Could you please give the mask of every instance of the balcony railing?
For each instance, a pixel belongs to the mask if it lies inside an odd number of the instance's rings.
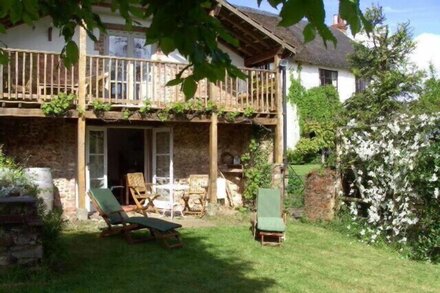
[[[154,61],[141,59],[106,56],[88,56],[86,58],[86,75],[85,79],[86,95],[86,103],[91,103],[96,99],[116,105],[127,106],[141,105],[148,100],[154,108],[162,108],[173,102],[185,101],[185,97],[179,86],[165,86],[186,64]],[[42,103],[61,93],[71,93],[78,94],[78,65],[68,68],[64,66],[59,54],[51,52],[11,49],[6,49],[9,59],[9,63],[0,67],[0,100],[5,101]],[[206,104],[210,100],[226,111],[244,111],[249,108],[258,113],[268,113],[276,111],[276,71],[245,68],[240,68],[247,78],[242,80],[226,76],[225,80],[211,85],[205,80],[199,81],[197,91],[194,97],[201,100]]]

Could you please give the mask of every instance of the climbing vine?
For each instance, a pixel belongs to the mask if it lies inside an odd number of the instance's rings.
[[[265,188],[270,187],[272,176],[272,164],[268,161],[271,151],[271,145],[266,138],[267,138],[269,134],[265,129],[258,128],[254,132],[247,149],[247,152],[243,154],[241,158],[245,172],[243,173],[245,181],[243,196],[244,200],[251,201],[255,200],[259,188]]]
[[[342,109],[342,107],[337,90],[332,86],[322,86],[309,89],[305,89],[297,79],[292,78],[288,98],[289,102],[296,105],[298,112],[301,137],[294,151],[289,151],[289,158],[291,162],[299,164],[308,163],[314,160],[318,157],[319,153],[325,150],[334,148],[335,132]]]

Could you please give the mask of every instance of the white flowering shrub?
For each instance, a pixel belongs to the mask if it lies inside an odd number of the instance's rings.
[[[350,197],[359,197],[364,204],[352,203],[350,209],[353,221],[365,224],[359,234],[371,242],[375,242],[380,237],[390,242],[407,243],[419,248],[422,241],[427,245],[423,251],[415,252],[417,258],[427,258],[434,259],[439,256],[440,244],[440,174],[440,115],[434,116],[421,115],[417,116],[402,115],[389,123],[382,119],[382,123],[375,126],[365,127],[358,127],[355,121],[350,121],[347,128],[343,130],[341,149],[341,156],[343,165],[346,170],[350,170],[351,178],[348,192]]]

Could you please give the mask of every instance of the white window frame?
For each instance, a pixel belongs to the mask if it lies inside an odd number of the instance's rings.
[[[89,164],[90,156],[90,132],[95,131],[100,131],[104,132],[103,152],[104,160],[104,174],[103,178],[102,178],[104,182],[103,187],[106,188],[108,187],[108,158],[107,135],[107,127],[89,126],[88,128],[87,126],[86,137],[86,191],[87,189],[86,198],[86,208],[88,211],[92,211],[91,201],[89,197],[88,192],[90,189],[90,179],[91,181],[90,174]]]

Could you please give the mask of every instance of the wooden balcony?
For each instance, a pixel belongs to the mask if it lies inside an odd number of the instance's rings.
[[[164,108],[172,103],[185,101],[185,97],[180,90],[180,86],[165,86],[186,65],[179,63],[163,62],[140,59],[105,56],[94,56],[86,55],[86,61],[85,80],[86,104],[90,105],[96,99],[112,104],[115,108],[132,107],[142,106],[148,100],[153,108]],[[9,57],[9,63],[5,66],[0,65],[0,102],[3,107],[20,107],[25,104],[29,107],[39,108],[42,103],[49,101],[60,93],[70,93],[79,94],[79,74],[78,65],[68,68],[64,67],[63,63],[58,53],[15,49],[6,49]],[[194,99],[200,99],[206,106],[210,100],[225,111],[243,112],[247,109],[251,109],[256,113],[264,113],[269,114],[276,113],[277,98],[276,71],[267,70],[240,68],[247,78],[243,80],[227,76],[225,80],[211,85],[205,80],[200,80]]]

